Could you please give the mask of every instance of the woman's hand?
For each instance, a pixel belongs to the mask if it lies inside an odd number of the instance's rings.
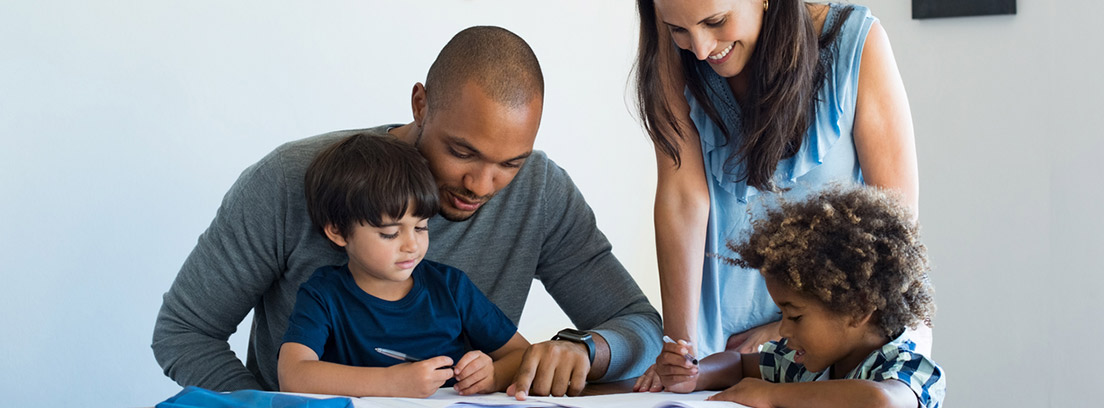
[[[780,322],[774,322],[762,325],[731,336],[728,340],[726,346],[726,350],[734,351],[745,354],[758,352],[759,346],[770,341],[776,341],[781,339],[779,332]]]
[[[666,391],[678,393],[688,393],[697,390],[699,375],[699,365],[689,360],[686,356],[693,356],[693,346],[684,340],[680,340],[676,343],[665,343],[662,352],[658,357],[654,366],[663,387]]]

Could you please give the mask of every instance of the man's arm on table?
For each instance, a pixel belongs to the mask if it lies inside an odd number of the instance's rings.
[[[266,159],[246,170],[226,195],[211,225],[201,236],[164,298],[154,329],[152,349],[165,374],[183,386],[192,385],[214,390],[263,389],[259,381],[234,354],[229,345],[228,338],[283,269],[279,248],[284,235],[283,222],[285,187],[281,172],[270,166],[271,160]]]
[[[574,184],[562,169],[555,167],[544,194],[546,208],[550,209],[542,219],[548,232],[537,273],[545,288],[579,329],[594,333],[597,350],[594,363],[589,368],[587,380],[602,382],[616,381],[640,375],[662,348],[660,317],[635,282],[611,251],[612,247],[604,235],[598,230],[593,213]],[[588,359],[582,346],[571,344],[582,353],[582,360]],[[582,385],[571,384],[572,392],[581,390]],[[535,388],[540,383],[539,379],[533,382]]]

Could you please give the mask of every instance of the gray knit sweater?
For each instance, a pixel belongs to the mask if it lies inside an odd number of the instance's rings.
[[[286,143],[244,171],[225,197],[211,225],[201,236],[164,298],[155,326],[152,346],[155,356],[167,375],[182,385],[194,385],[214,390],[277,389],[277,356],[299,286],[320,266],[347,263],[345,254],[332,248],[320,231],[313,226],[306,210],[303,182],[306,168],[319,150],[355,132],[386,133],[389,125],[369,129],[334,132]],[[660,317],[619,261],[611,254],[611,245],[598,229],[592,211],[565,171],[537,150],[527,160],[514,180],[468,220],[454,223],[435,215],[429,222],[430,244],[426,258],[460,268],[516,324],[519,320],[533,279],[539,279],[578,329],[597,331],[611,347],[611,362],[603,382],[640,375],[661,349]],[[246,365],[230,349],[227,340],[251,309],[254,315]]]

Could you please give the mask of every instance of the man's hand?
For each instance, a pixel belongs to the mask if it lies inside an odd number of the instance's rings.
[[[471,395],[477,393],[487,393],[494,392],[494,365],[491,357],[477,350],[467,352],[454,367],[455,376],[458,382],[454,385],[454,389],[461,395]]]
[[[772,389],[778,385],[757,378],[749,377],[743,379],[731,387],[719,393],[709,397],[707,400],[714,401],[729,401],[753,407],[773,407],[770,396]]]
[[[452,358],[445,356],[439,356],[418,362],[400,364],[389,367],[395,373],[391,378],[395,397],[403,397],[425,398],[431,395],[447,381],[454,377],[454,370],[450,367],[453,363]]]
[[[514,381],[507,389],[507,394],[523,400],[529,395],[576,396],[580,394],[585,386],[590,367],[589,355],[585,345],[567,341],[548,341],[531,345],[525,352]]]
[[[747,330],[743,332],[732,335],[728,340],[726,346],[726,350],[734,351],[745,354],[758,352],[759,346],[770,341],[776,341],[781,339],[781,335],[779,334],[780,322],[772,322],[756,327]]]

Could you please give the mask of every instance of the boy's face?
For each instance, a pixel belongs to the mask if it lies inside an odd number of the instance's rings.
[[[366,223],[357,225],[343,237],[331,228],[326,228],[327,236],[336,244],[345,248],[349,259],[349,268],[358,285],[367,292],[375,296],[389,300],[397,300],[408,292],[412,283],[410,276],[414,268],[424,257],[428,247],[428,234],[427,219],[419,218],[411,214],[412,204],[405,216],[397,220],[384,216],[379,228]]]
[[[415,95],[415,118],[419,125],[416,146],[428,162],[439,188],[441,215],[451,221],[463,221],[474,215],[478,209],[512,181],[532,151],[542,112],[542,101],[537,97],[524,106],[512,107],[495,102],[477,85],[467,82],[449,105],[434,112],[429,112],[425,99]],[[431,92],[418,87],[416,92]]]
[[[787,285],[772,278],[766,278],[766,286],[774,301],[781,308],[782,315],[780,335],[787,339],[787,347],[796,351],[795,362],[802,364],[811,372],[820,372],[830,366],[845,367],[849,370],[860,363],[871,352],[862,345],[862,340],[870,330],[868,320],[859,320],[827,310],[820,301],[797,292]],[[837,376],[847,374],[836,372]]]

